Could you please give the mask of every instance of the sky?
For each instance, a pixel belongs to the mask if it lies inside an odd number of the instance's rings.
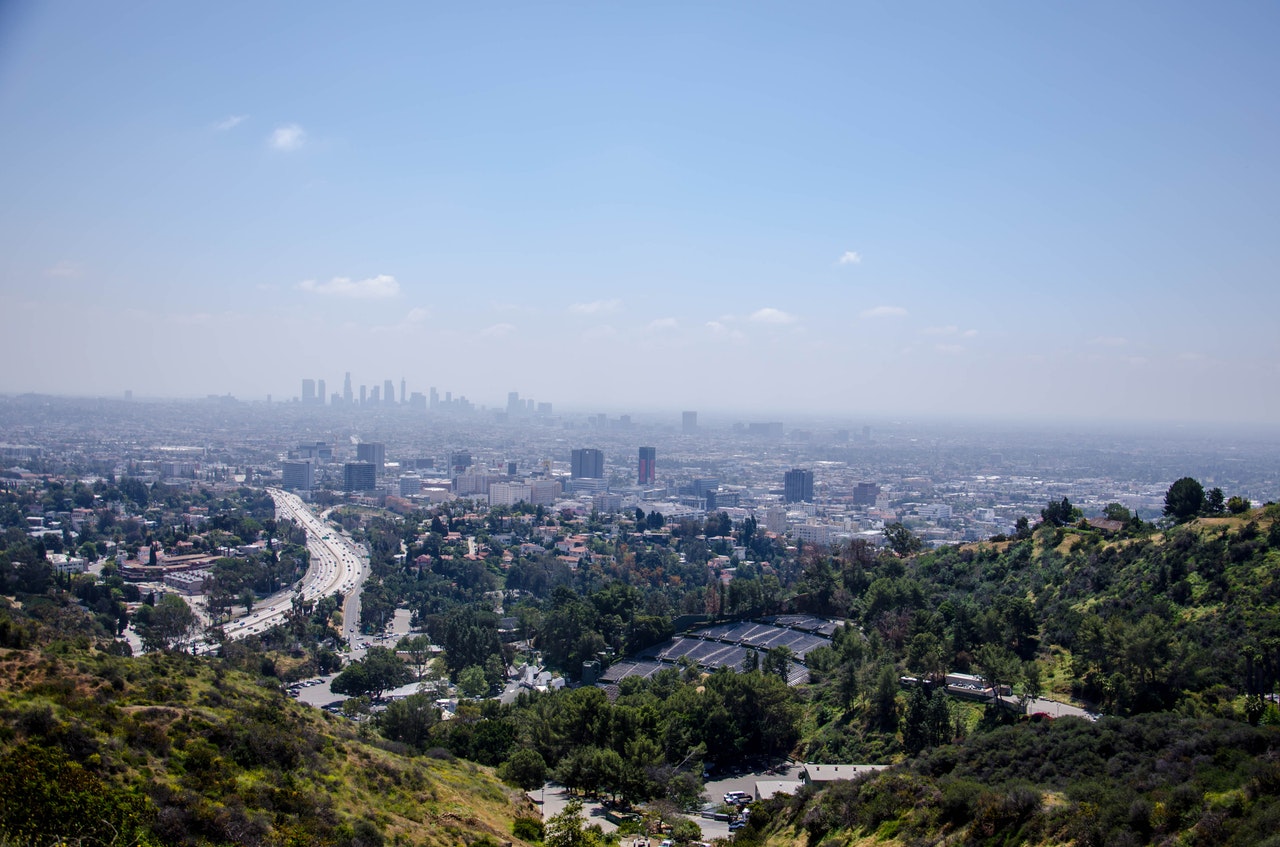
[[[0,393],[294,398],[308,376],[340,392],[345,371],[358,386],[392,379],[502,407],[509,391],[564,407],[627,411],[688,408],[770,414],[915,414],[1094,420],[1280,423],[1280,5],[1256,2],[423,3],[196,3],[0,2],[0,303],[8,365],[0,370]]]

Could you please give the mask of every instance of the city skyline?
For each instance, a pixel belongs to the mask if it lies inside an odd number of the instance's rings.
[[[1053,420],[1280,423],[1280,347],[1270,323],[1280,306],[1280,244],[1271,233],[1280,211],[1280,115],[1272,104],[1280,59],[1272,44],[1280,10],[1264,4],[1053,7],[813,4],[801,14],[760,3],[727,8],[669,6],[470,9],[389,3],[376,14],[334,5],[118,8],[78,2],[9,4],[0,15],[0,112],[12,130],[0,137],[0,305],[22,364],[0,375],[0,392],[87,396],[293,398],[302,378],[326,379],[326,403],[348,372],[381,397],[437,387],[494,409],[513,388],[562,408],[697,410],[732,413],[979,416]]]

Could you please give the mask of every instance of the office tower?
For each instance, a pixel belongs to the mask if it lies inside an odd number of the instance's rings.
[[[283,470],[282,487],[286,489],[310,491],[314,486],[314,464],[308,460],[286,460],[283,464]]]
[[[507,411],[509,415],[514,416],[520,413],[523,405],[520,400],[518,392],[513,391],[508,393],[507,404]]]
[[[468,452],[462,451],[456,451],[451,453],[450,458],[450,466],[455,473],[461,473],[471,466],[473,459],[472,455]]]
[[[406,380],[402,377],[400,385],[400,401],[401,405],[407,404],[408,400]]]
[[[691,434],[697,431],[697,411],[685,411],[682,415],[682,432],[685,434]]]
[[[326,398],[326,384],[324,379],[317,380],[316,397],[316,403],[319,405],[324,405]]]
[[[384,404],[390,406],[395,405],[395,394],[393,382],[389,379],[384,380],[383,393],[384,397],[383,400]]]
[[[360,387],[360,402],[361,406],[366,405],[367,401],[367,388],[363,383]]]
[[[301,400],[302,404],[307,405],[313,404],[315,400],[316,385],[314,379],[302,379]]]
[[[509,461],[507,464],[507,475],[512,477],[516,476],[517,472],[517,463],[514,461]]]
[[[381,403],[380,387],[375,385],[370,388],[369,395],[369,404],[372,406],[379,406]]]
[[[348,406],[352,405],[354,400],[351,377],[350,372],[346,372],[344,381],[343,396],[343,402]]]
[[[437,388],[431,387],[429,390],[429,408],[434,411],[439,405],[439,394]]]
[[[426,396],[421,393],[415,391],[409,395],[408,404],[413,410],[424,411],[427,409],[427,403]]]
[[[858,506],[874,506],[880,491],[878,484],[871,482],[859,482],[853,491],[852,500],[853,505]]]
[[[784,479],[784,501],[788,503],[813,502],[813,475],[811,470],[793,469],[786,472]]]
[[[379,473],[382,471],[385,464],[385,444],[380,442],[363,442],[357,445],[357,461],[370,463],[374,465]]]
[[[571,476],[575,479],[603,479],[604,463],[602,450],[593,448],[573,449],[571,456]]]
[[[654,483],[656,479],[656,449],[653,447],[645,447],[643,446],[639,448],[638,467],[638,484],[644,485]]]
[[[377,469],[372,463],[359,461],[344,463],[344,491],[370,491],[376,489]]]

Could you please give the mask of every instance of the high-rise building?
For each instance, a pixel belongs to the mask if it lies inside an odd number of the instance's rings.
[[[439,405],[439,394],[436,387],[431,387],[429,390],[429,408],[434,411]]]
[[[463,451],[453,451],[450,456],[450,467],[456,473],[460,473],[466,470],[473,462],[473,457],[469,452]]]
[[[303,379],[301,385],[301,402],[305,405],[310,405],[315,402],[316,390],[316,384],[314,379]]]
[[[358,462],[367,462],[373,464],[379,473],[383,470],[385,463],[385,444],[380,442],[362,442],[357,445],[357,450],[356,457]]]
[[[354,400],[351,377],[350,372],[346,372],[344,381],[343,394],[343,402],[348,406],[352,405]]]
[[[638,484],[644,485],[654,483],[656,479],[656,449],[653,447],[645,447],[643,446],[639,448],[638,467]]]
[[[324,405],[326,400],[326,384],[324,379],[317,380],[316,399],[316,403],[319,405]]]
[[[602,450],[591,448],[573,449],[571,456],[571,476],[575,479],[602,479],[604,475],[604,462]]]
[[[383,391],[383,401],[385,405],[390,406],[395,405],[395,391],[393,382],[389,379],[384,380]]]
[[[793,469],[786,472],[784,479],[784,500],[786,503],[813,502],[813,474],[811,470]]]
[[[873,482],[859,482],[853,491],[852,500],[853,505],[862,506],[874,506],[880,491],[879,485]]]
[[[402,406],[408,403],[407,387],[406,380],[402,377],[400,385],[400,402]]]
[[[286,460],[283,464],[283,470],[282,487],[286,489],[310,491],[314,486],[314,464],[308,460]]]
[[[379,406],[381,403],[380,387],[375,385],[370,388],[369,397],[369,404],[372,406]]]
[[[363,383],[360,387],[360,402],[361,406],[366,405],[367,401],[367,388]]]
[[[375,490],[377,485],[377,469],[373,463],[358,461],[343,464],[344,491],[368,491]]]
[[[691,434],[697,431],[697,411],[686,411],[682,413],[682,432],[685,434]]]

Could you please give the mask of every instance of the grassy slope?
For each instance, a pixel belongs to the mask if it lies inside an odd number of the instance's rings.
[[[121,801],[130,811],[123,814],[142,843],[377,844],[379,832],[389,843],[448,845],[509,841],[514,816],[538,814],[520,794],[502,785],[487,770],[458,760],[402,756],[344,719],[299,705],[281,694],[274,683],[221,669],[215,661],[156,654],[132,658],[114,657],[94,649],[92,637],[83,633],[19,649],[0,649],[0,787],[17,792],[19,801],[0,814],[0,830],[17,844],[24,819],[33,843],[82,831],[94,823],[77,819],[78,798],[54,783],[85,786],[85,794]],[[73,609],[57,613],[59,629],[75,628]],[[31,773],[56,772],[47,785]]]

